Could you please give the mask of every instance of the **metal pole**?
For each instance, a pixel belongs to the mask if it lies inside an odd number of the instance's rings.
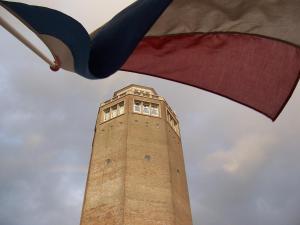
[[[25,45],[41,58],[43,60],[48,64],[49,64],[51,68],[56,68],[58,65],[50,59],[45,55],[38,49],[28,40],[20,33],[13,27],[8,23],[0,16],[0,26],[1,24],[4,28],[5,29],[14,36]]]

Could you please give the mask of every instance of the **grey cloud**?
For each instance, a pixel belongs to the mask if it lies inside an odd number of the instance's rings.
[[[114,91],[132,83],[154,87],[160,95],[164,96],[179,117],[182,135],[193,215],[194,225],[299,225],[300,195],[300,159],[299,142],[300,124],[299,120],[300,90],[298,86],[293,97],[277,121],[273,123],[257,112],[218,96],[176,83],[150,77],[120,72],[105,80],[89,81],[67,72],[51,73],[49,68],[0,28],[1,46],[2,52],[0,58],[0,218],[0,224],[11,225],[46,225],[61,224],[68,225],[79,224],[84,189],[96,117],[99,103],[111,97]]]

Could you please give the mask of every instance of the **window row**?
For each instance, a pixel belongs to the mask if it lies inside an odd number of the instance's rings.
[[[121,102],[111,107],[104,110],[104,121],[106,121],[113,118],[118,117],[116,116],[124,114],[125,110],[124,106],[124,102]]]
[[[170,124],[174,129],[178,134],[179,132],[179,127],[177,122],[173,117],[169,111],[167,109],[167,119]]]
[[[160,115],[159,104],[157,104],[146,102],[135,100],[134,102],[133,111],[137,113],[142,113],[142,114],[154,116],[159,117]]]

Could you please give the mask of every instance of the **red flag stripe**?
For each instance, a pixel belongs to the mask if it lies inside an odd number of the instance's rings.
[[[294,46],[278,41],[254,35],[226,33],[214,33],[210,34],[186,34],[156,37],[147,37],[142,41],[122,68],[125,71],[136,72],[179,82],[213,92],[250,107],[258,111],[275,120],[287,102],[296,86],[299,79],[300,63],[300,49]]]

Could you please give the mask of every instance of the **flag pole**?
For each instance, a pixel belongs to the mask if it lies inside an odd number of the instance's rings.
[[[50,59],[37,48],[19,32],[12,26],[0,16],[0,25],[2,25],[4,29],[5,29],[14,36],[26,46],[30,49],[36,54],[44,61],[48,64],[49,64],[50,68],[55,71],[59,69],[59,66],[56,58],[54,63],[51,59]]]

